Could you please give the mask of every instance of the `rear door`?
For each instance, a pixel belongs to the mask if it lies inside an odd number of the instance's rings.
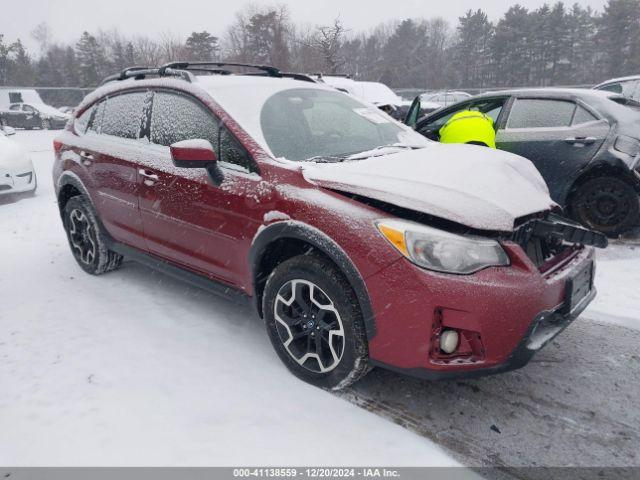
[[[122,243],[146,251],[146,246],[138,204],[138,160],[145,155],[145,146],[139,140],[145,109],[150,108],[150,92],[138,90],[109,97],[94,107],[88,129],[76,149],[82,163],[89,172],[89,177],[93,181],[94,203],[101,219],[111,236]]]
[[[575,178],[578,173],[593,157],[608,135],[610,127],[607,121],[600,118],[585,105],[568,99],[524,98],[515,98],[503,127],[498,130],[496,142],[498,148],[525,157],[532,161],[548,184],[552,198],[562,203],[566,188]]]
[[[247,266],[246,255],[254,232],[262,220],[261,211],[270,191],[257,172],[257,167],[243,146],[219,121],[207,107],[195,98],[181,92],[161,90],[154,94],[149,135],[149,156],[143,157],[139,172],[140,207],[148,248],[151,253],[226,283],[242,286]],[[223,175],[222,183],[215,184],[204,169],[176,168],[172,163],[169,145],[186,139],[204,139],[209,141],[217,153],[219,168]]]

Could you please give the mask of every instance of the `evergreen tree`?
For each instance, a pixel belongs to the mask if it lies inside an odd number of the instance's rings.
[[[12,85],[33,86],[35,78],[35,73],[31,59],[24,47],[20,39],[18,39],[10,48],[12,55],[10,66],[7,76],[7,83]]]
[[[611,77],[634,74],[640,72],[640,0],[609,0],[598,23],[597,43],[602,53],[602,77]]]
[[[107,63],[106,55],[103,47],[99,44],[94,36],[85,31],[76,45],[76,54],[79,65],[79,75],[82,86],[94,86],[98,84],[102,78],[106,75],[109,70]]]
[[[186,39],[186,47],[188,56],[188,60],[197,61],[205,61],[218,59],[219,49],[218,38],[205,31],[201,32],[194,32]]]
[[[510,8],[496,26],[491,48],[496,82],[496,86],[509,86],[513,87],[529,85],[531,81],[532,60],[531,43],[531,26],[528,10],[517,5]]]
[[[457,37],[450,51],[451,68],[454,73],[455,83],[462,87],[482,87],[490,85],[493,79],[491,68],[492,58],[490,48],[494,32],[494,27],[483,10],[474,11],[469,10],[464,17],[460,17],[457,29]]]

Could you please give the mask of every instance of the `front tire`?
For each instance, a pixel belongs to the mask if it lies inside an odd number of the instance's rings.
[[[106,246],[105,238],[92,206],[87,197],[80,195],[67,200],[63,213],[63,223],[72,253],[80,267],[89,274],[98,275],[117,269],[122,264],[122,256],[110,250]]]
[[[42,129],[45,130],[49,130],[52,128],[50,120],[46,119],[43,119],[42,122]]]
[[[267,280],[263,298],[263,310],[267,329],[271,342],[280,358],[293,374],[307,382],[320,387],[335,390],[343,389],[363,377],[368,371],[368,348],[362,315],[357,298],[351,286],[341,273],[331,262],[315,255],[303,255],[289,259],[277,267]]]
[[[627,232],[637,225],[640,218],[640,201],[638,193],[632,185],[622,179],[611,176],[601,176],[586,181],[577,188],[571,199],[570,208],[572,215],[577,221],[590,228],[601,232],[612,238],[616,238],[620,235]]]

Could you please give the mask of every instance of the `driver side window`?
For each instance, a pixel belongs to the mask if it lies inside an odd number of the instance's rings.
[[[507,98],[501,98],[497,99],[478,100],[474,102],[467,102],[456,109],[420,127],[418,132],[430,139],[438,141],[440,129],[456,114],[467,109],[480,111],[493,119],[494,125],[497,129],[497,122]]]

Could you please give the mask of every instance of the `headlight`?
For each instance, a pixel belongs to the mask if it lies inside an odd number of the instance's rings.
[[[424,268],[441,272],[459,274],[470,274],[491,266],[509,266],[509,259],[505,252],[498,242],[493,240],[477,237],[458,235],[413,222],[393,219],[385,219],[376,222],[377,227],[381,233],[398,251],[415,264]]]
[[[634,138],[624,135],[619,135],[616,139],[614,145],[614,149],[618,151],[626,154],[632,157],[634,157],[640,153],[640,141]]]

